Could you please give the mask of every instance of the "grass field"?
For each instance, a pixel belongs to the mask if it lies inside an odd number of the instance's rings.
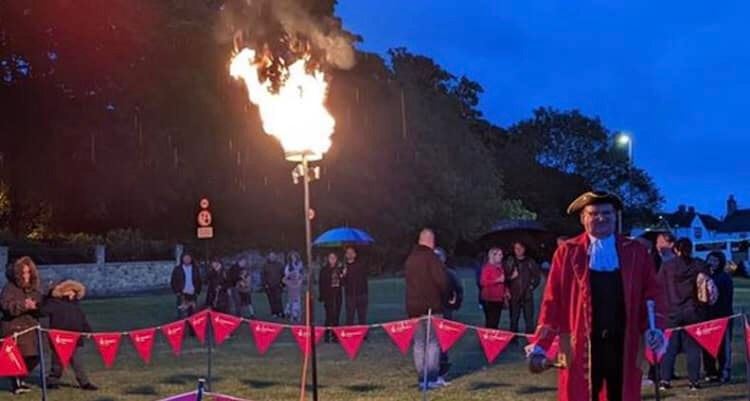
[[[158,336],[151,365],[145,365],[138,358],[128,339],[123,338],[117,361],[112,369],[105,369],[92,342],[87,343],[82,352],[93,382],[102,388],[97,392],[83,392],[71,387],[49,391],[49,401],[76,401],[153,400],[194,389],[198,378],[206,375],[207,351],[193,338],[187,338],[181,358],[174,357],[163,337]],[[416,379],[410,356],[402,356],[381,329],[375,329],[356,360],[350,362],[339,345],[321,343],[319,351],[320,400],[419,400],[423,398],[416,388]],[[493,365],[488,366],[475,334],[469,330],[451,352],[452,368],[449,379],[452,383],[449,387],[429,393],[429,400],[461,401],[504,401],[508,400],[549,401],[556,399],[556,374],[529,375],[519,347],[512,345]],[[243,325],[229,340],[215,350],[213,390],[254,400],[299,400],[299,382],[302,358],[290,332],[285,331],[265,356],[258,356],[247,325]],[[95,331],[119,331],[153,326],[174,320],[174,299],[170,294],[84,301],[84,305]],[[740,321],[735,322],[733,385],[706,388],[696,393],[688,393],[686,381],[678,381],[666,398],[674,400],[747,400],[748,389],[745,379],[745,352]],[[404,319],[402,279],[380,279],[370,281],[370,323]],[[458,320],[472,324],[482,324],[482,315],[476,304],[476,291],[470,274],[464,280],[467,293],[463,308],[457,316]],[[750,281],[738,280],[734,307],[738,310],[750,300]],[[260,317],[269,316],[265,294],[254,294],[254,304]],[[13,397],[7,393],[0,393],[0,399],[40,400],[40,391],[36,389],[27,395]],[[653,388],[644,388],[644,399],[653,399]],[[681,355],[677,373],[685,376],[684,361]],[[74,383],[72,375],[66,372],[65,382]],[[503,319],[502,327],[508,328],[507,315]],[[3,382],[1,391],[6,391],[7,383]],[[322,310],[318,309],[317,316],[322,318]]]

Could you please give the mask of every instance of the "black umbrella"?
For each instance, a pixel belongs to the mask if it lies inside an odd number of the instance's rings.
[[[508,251],[513,242],[520,241],[525,244],[532,256],[546,258],[549,249],[554,249],[554,243],[557,236],[548,230],[541,222],[534,220],[512,219],[498,221],[491,230],[480,237],[479,244],[485,249],[495,246],[499,246]]]

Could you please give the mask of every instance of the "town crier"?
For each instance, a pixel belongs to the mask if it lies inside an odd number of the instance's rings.
[[[664,327],[662,284],[657,281],[655,268],[646,248],[638,242],[616,234],[615,229],[622,202],[617,196],[604,192],[587,192],[572,202],[568,209],[568,214],[579,214],[585,233],[564,242],[555,252],[543,298],[534,343],[527,348],[532,370],[538,372],[543,369],[533,366],[559,336],[559,376],[558,401],[640,401],[642,372],[640,368],[645,345],[658,351],[664,348],[664,336],[660,328]],[[647,300],[655,301],[656,329],[651,330],[648,323]]]

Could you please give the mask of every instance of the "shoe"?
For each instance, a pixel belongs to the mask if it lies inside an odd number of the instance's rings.
[[[668,390],[672,388],[671,383],[667,381],[661,381],[659,384],[659,389],[663,391],[664,391]]]
[[[697,382],[691,382],[689,385],[688,389],[691,391],[696,391],[701,389],[701,387],[699,383]]]
[[[721,378],[720,382],[723,384],[727,384],[731,383],[731,376],[725,376]]]
[[[435,382],[437,384],[441,386],[441,387],[445,387],[450,385],[450,382],[446,381],[442,376],[439,376]]]
[[[95,385],[91,383],[87,383],[79,386],[81,390],[90,391],[96,391],[99,389],[98,386]]]
[[[436,382],[434,380],[433,382],[429,382],[425,385],[424,383],[420,383],[419,386],[420,391],[428,391],[438,389],[443,387]]]
[[[648,387],[653,386],[654,383],[653,380],[652,380],[648,378],[643,378],[642,381],[642,387]]]
[[[718,375],[709,375],[711,376],[706,376],[704,379],[705,382],[710,383],[716,383],[720,381],[720,379]]]
[[[21,380],[19,386],[22,390],[30,391],[31,389],[31,388],[25,381]]]

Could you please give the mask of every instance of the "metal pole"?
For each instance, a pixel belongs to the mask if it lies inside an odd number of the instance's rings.
[[[207,337],[208,353],[207,370],[207,374],[206,387],[209,392],[212,391],[212,376],[213,354],[213,331],[212,327],[213,323],[210,321],[206,328],[207,330]],[[210,312],[209,314],[208,319],[211,320]]]
[[[47,401],[47,391],[46,374],[45,376],[46,369],[44,348],[42,332],[41,328],[37,328],[38,353],[40,360],[40,378],[42,393],[42,401]]]
[[[202,401],[203,399],[204,394],[205,390],[205,379],[199,379],[198,381],[198,385],[196,397],[196,401]]]
[[[425,338],[423,350],[423,359],[422,363],[423,373],[423,381],[422,385],[423,389],[423,400],[427,401],[427,393],[429,389],[428,381],[427,357],[429,338],[430,340],[431,320],[432,315],[431,308],[428,311],[425,334]]]
[[[312,383],[313,401],[318,401],[317,363],[315,333],[314,310],[312,291],[313,288],[312,283],[313,279],[312,268],[312,251],[311,232],[310,209],[310,193],[309,189],[310,175],[310,171],[307,157],[304,153],[302,156],[304,196],[304,212],[306,236],[306,251],[308,272],[307,283],[307,298],[308,330],[310,345],[312,372]]]

